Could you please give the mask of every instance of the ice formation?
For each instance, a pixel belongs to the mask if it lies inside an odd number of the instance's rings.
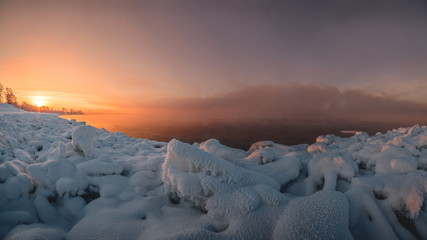
[[[427,128],[423,126],[397,129],[372,136],[359,132],[347,139],[331,135],[318,137],[316,143],[309,145],[286,146],[269,141],[255,142],[248,151],[228,147],[213,139],[192,145],[175,140],[165,143],[136,138],[91,127],[75,120],[69,121],[50,114],[28,113],[0,103],[0,239],[234,239],[427,239]]]
[[[348,227],[349,217],[349,204],[347,199],[344,194],[336,191],[319,191],[309,196],[295,199],[287,205],[281,214],[281,218],[277,222],[273,235],[273,239],[336,239],[338,240],[353,239]]]

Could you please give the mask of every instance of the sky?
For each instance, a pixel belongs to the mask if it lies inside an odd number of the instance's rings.
[[[304,116],[315,108],[325,115],[345,109],[368,116],[367,109],[397,113],[411,105],[415,115],[427,111],[427,0],[298,0],[290,1],[262,0],[185,0],[181,1],[89,0],[62,1],[48,0],[0,0],[0,82],[14,89],[18,99],[31,102],[34,97],[42,97],[48,105],[92,111],[149,111],[181,113],[185,110],[190,115],[199,116],[201,109],[209,109],[221,116],[241,115],[242,109],[250,109],[248,102],[259,107],[244,112],[249,116]],[[333,101],[341,101],[344,97],[348,103],[339,105]]]

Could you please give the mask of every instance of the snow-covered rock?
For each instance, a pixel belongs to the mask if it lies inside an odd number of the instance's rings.
[[[72,142],[74,149],[74,150],[79,151],[83,153],[85,157],[94,157],[96,153],[95,154],[95,149],[94,145],[93,140],[95,133],[95,129],[91,126],[83,125],[75,128],[72,132]]]
[[[237,158],[243,158],[247,156],[246,152],[240,149],[237,149],[226,146],[222,144],[216,139],[210,139],[200,144],[199,148],[203,150],[219,157],[230,161]]]
[[[192,202],[197,206],[204,207],[207,199],[214,195],[230,191],[246,186],[250,186],[258,184],[266,184],[278,190],[280,189],[280,185],[272,179],[267,176],[241,168],[221,158],[199,149],[195,147],[177,140],[172,140],[168,145],[168,152],[163,167],[163,181],[168,191],[173,194],[176,193],[178,197],[183,198]]]
[[[93,176],[100,175],[104,175],[119,174],[124,170],[123,166],[119,163],[113,161],[110,157],[106,156],[102,156],[102,157],[95,159],[89,160],[89,161],[77,164],[77,168],[81,171],[89,175]]]
[[[14,153],[17,159],[18,159],[26,163],[30,164],[34,162],[34,160],[32,156],[27,152],[25,150],[19,149],[14,149]]]
[[[327,135],[318,137],[315,144],[307,145],[287,146],[268,141],[254,143],[248,151],[228,147],[213,139],[193,145],[174,140],[168,143],[132,138],[120,133],[111,133],[103,129],[97,129],[75,120],[68,121],[51,114],[29,113],[5,104],[0,104],[0,239],[205,239],[427,239],[427,127],[417,125],[411,128],[401,128],[372,136],[359,132],[348,138]]]
[[[33,224],[29,225],[20,225],[13,229],[5,238],[5,240],[20,240],[24,239],[29,240],[38,240],[43,239],[56,240],[60,240],[65,238],[65,233],[63,230],[56,228],[47,226],[43,224]]]
[[[340,239],[353,239],[353,238],[349,230],[349,204],[347,199],[343,193],[332,191],[320,191],[312,195],[292,200],[285,208],[275,227],[272,239]]]

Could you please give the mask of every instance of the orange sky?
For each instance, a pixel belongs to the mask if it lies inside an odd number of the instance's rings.
[[[109,110],[114,110],[122,105],[123,97],[115,96],[114,88],[106,84],[101,84],[104,73],[98,72],[94,69],[89,69],[82,59],[70,53],[57,53],[53,54],[38,54],[26,56],[19,58],[0,61],[0,79],[6,79],[2,81],[3,85],[10,87],[14,90],[20,101],[32,102],[31,97],[37,96],[41,96],[45,97],[47,105],[56,108],[61,108],[63,107],[86,110],[90,109]]]
[[[31,102],[31,97],[42,96],[50,107],[102,111],[124,111],[144,106],[149,102],[172,98],[211,98],[249,87],[263,85],[313,84],[317,86],[334,86],[340,90],[359,89],[370,94],[391,96],[397,99],[407,99],[427,103],[427,44],[427,27],[426,4],[413,0],[388,2],[384,0],[339,2],[330,0],[320,3],[307,4],[300,1],[227,1],[206,1],[199,3],[190,0],[180,1],[137,1],[133,0],[117,1],[107,0],[103,1],[3,0],[0,4],[0,83],[15,90],[18,100]]]

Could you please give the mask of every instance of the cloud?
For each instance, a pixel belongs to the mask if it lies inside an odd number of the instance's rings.
[[[321,87],[313,85],[296,85],[267,85],[247,87],[239,90],[233,91],[223,95],[206,98],[168,98],[152,101],[142,105],[142,109],[153,118],[157,118],[165,120],[170,119],[193,120],[223,120],[227,121],[246,120],[321,120],[363,121],[415,123],[427,120],[427,105],[410,101],[396,99],[391,96],[375,96],[360,90],[351,90],[341,91],[334,87]]]

